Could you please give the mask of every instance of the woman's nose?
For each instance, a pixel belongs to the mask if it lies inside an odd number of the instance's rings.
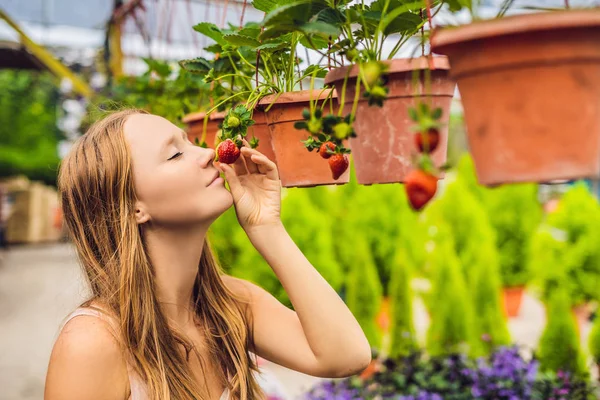
[[[202,167],[205,168],[207,167],[214,161],[216,153],[214,149],[208,148],[201,148],[201,153],[199,156],[199,163],[200,161]]]

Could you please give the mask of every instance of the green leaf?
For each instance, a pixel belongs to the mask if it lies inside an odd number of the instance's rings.
[[[322,22],[309,22],[304,24],[300,27],[300,31],[308,35],[315,35],[327,38],[331,36],[335,38],[339,35],[339,29],[332,25]]]
[[[329,6],[324,0],[304,0],[283,5],[278,7],[267,14],[263,20],[263,26],[268,27],[282,24],[295,26],[296,25],[301,25],[308,22],[321,11]]]
[[[267,13],[270,12],[277,7],[283,3],[283,1],[271,0],[254,0],[252,3],[253,7],[256,9]]]
[[[276,40],[272,40],[270,41],[262,44],[255,49],[267,52],[273,52],[284,49],[285,48],[289,46],[289,43],[284,42]]]
[[[396,18],[392,21],[389,24],[384,31],[385,36],[397,33],[407,33],[409,34],[418,30],[419,26],[422,22],[422,18],[418,15],[410,12],[406,12],[401,14]]]
[[[266,29],[260,34],[259,39],[265,41],[271,39],[276,39],[286,34],[297,31],[297,26],[290,24],[282,24],[284,23],[273,26]],[[289,48],[289,43],[285,45]]]
[[[310,21],[317,22],[321,22],[336,26],[344,23],[346,19],[344,15],[338,10],[334,8],[325,8],[317,13]]]
[[[307,129],[307,125],[305,121],[298,121],[294,123],[294,128],[300,130]]]
[[[302,80],[306,77],[312,77],[313,74],[316,70],[316,75],[314,75],[318,78],[324,78],[328,72],[326,68],[322,66],[318,65],[310,65],[303,73],[301,77]]]
[[[410,117],[413,121],[418,122],[419,118],[417,112],[415,108],[410,107],[408,110],[409,115]]]
[[[223,37],[223,33],[215,24],[207,22],[203,22],[194,26],[193,29],[198,32],[212,39],[219,44],[223,45],[227,43]]]
[[[148,65],[149,71],[152,71],[159,75],[162,78],[168,78],[172,71],[168,63],[148,58],[143,58],[144,62]]]
[[[249,46],[255,48],[261,45],[258,40],[251,37],[238,34],[227,34],[222,37],[229,43],[235,46],[241,47],[242,46]]]
[[[206,59],[202,57],[198,57],[198,58],[186,60],[181,60],[179,63],[181,67],[190,72],[195,73],[207,74],[212,68],[212,64]]]
[[[432,113],[432,118],[435,120],[437,120],[441,118],[443,112],[442,108],[441,108],[437,107],[439,108],[434,109]]]
[[[246,27],[237,32],[237,33],[241,35],[250,37],[255,39],[259,36],[261,31],[260,27]]]
[[[204,47],[204,50],[211,53],[219,53],[223,51],[223,49],[221,45],[219,44],[213,44],[206,47]]]
[[[305,47],[311,49],[320,50],[324,49],[328,47],[329,42],[328,38],[321,37],[317,36],[313,36],[309,38],[305,36],[301,36],[300,43]]]
[[[384,32],[386,31],[388,26],[399,16],[404,13],[411,11],[419,11],[422,7],[423,4],[422,1],[416,1],[418,2],[409,3],[396,8],[391,11],[386,13],[381,23],[380,29]]]

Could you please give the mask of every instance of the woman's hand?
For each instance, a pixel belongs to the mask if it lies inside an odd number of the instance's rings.
[[[281,186],[276,165],[264,155],[256,150],[249,147],[248,143],[244,141],[245,146],[241,148],[241,156],[232,166],[215,161],[215,166],[224,173],[232,194],[238,219],[243,229],[247,232],[255,228],[264,226],[277,225],[281,223],[280,217],[281,201]]]

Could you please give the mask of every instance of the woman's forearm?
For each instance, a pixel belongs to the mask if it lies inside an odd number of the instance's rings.
[[[348,308],[336,292],[311,264],[293,241],[282,224],[255,228],[248,233],[250,240],[272,268],[286,291],[294,307],[309,345],[318,361],[327,367],[341,370],[357,363],[367,364],[371,356],[370,346],[360,326]]]

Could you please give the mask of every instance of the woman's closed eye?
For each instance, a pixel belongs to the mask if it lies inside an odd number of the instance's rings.
[[[167,160],[172,160],[177,158],[183,154],[182,152],[179,152],[177,153]]]

